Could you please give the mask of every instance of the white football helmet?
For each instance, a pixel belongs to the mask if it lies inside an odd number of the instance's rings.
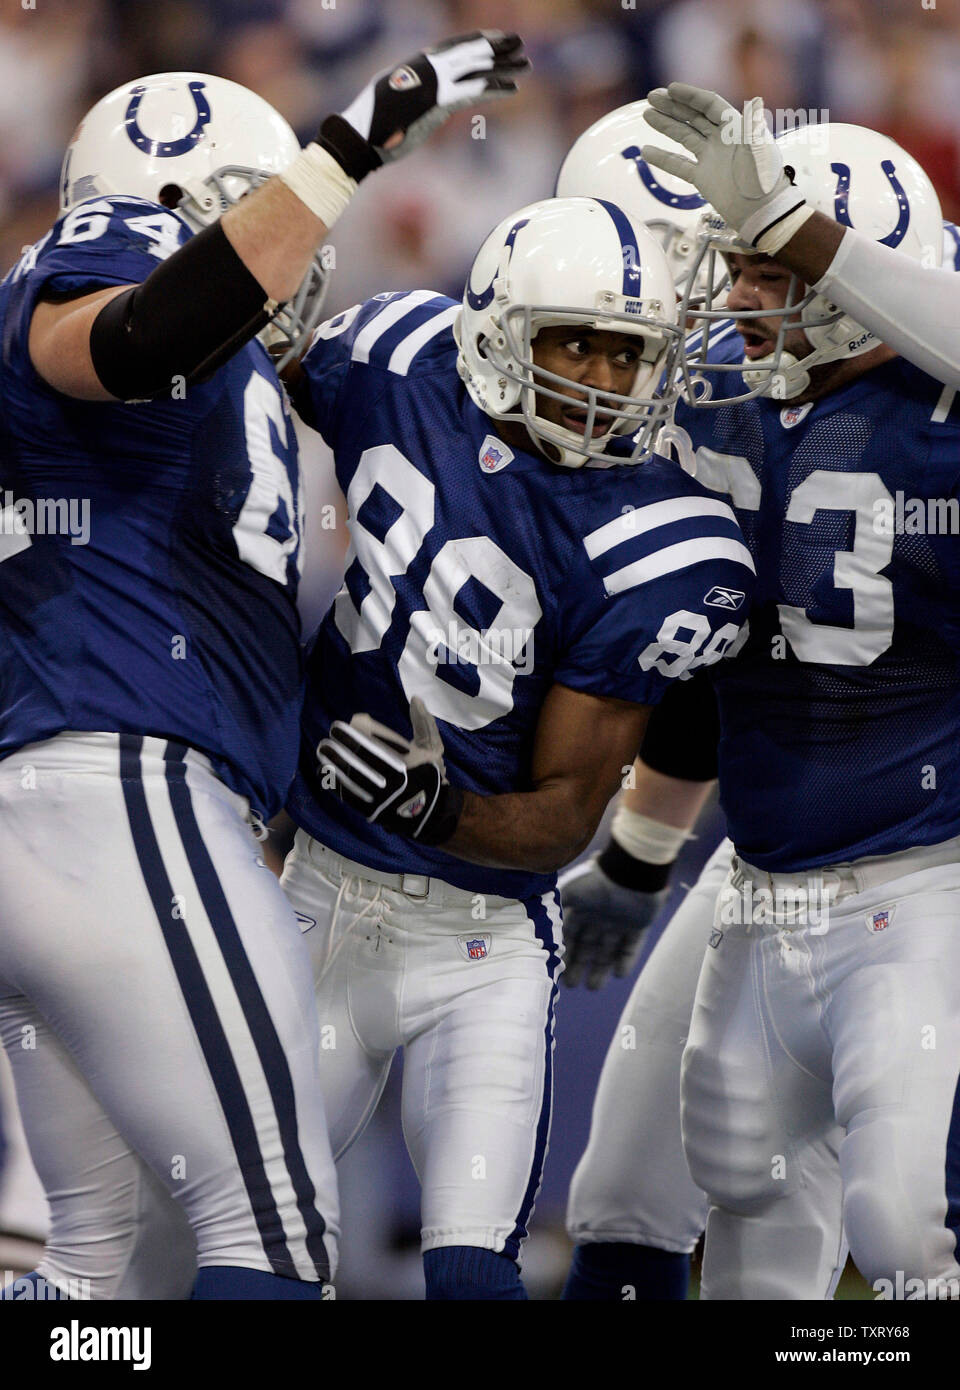
[[[232,81],[202,73],[170,72],[144,77],[120,86],[95,104],[78,125],[64,156],[60,180],[61,213],[96,195],[134,195],[176,210],[195,231],[210,225],[243,196],[289,165],[301,151],[296,135],[281,115],[261,97]],[[319,250],[294,299],[277,314],[261,337],[271,345],[288,345],[283,363],[296,354],[320,320],[328,279]]]
[[[806,201],[819,212],[933,268],[941,264],[944,238],[940,204],[932,183],[917,161],[888,137],[855,124],[833,123],[798,127],[777,137],[785,164]],[[682,363],[690,403],[710,407],[748,399],[761,394],[788,400],[808,390],[811,370],[821,364],[858,357],[879,346],[879,340],[828,299],[793,277],[783,310],[737,310],[736,320],[779,319],[777,340],[773,352],[748,364],[710,364],[704,350]],[[713,213],[703,217],[697,263],[702,266],[718,253],[756,254]],[[750,390],[740,395],[711,399],[710,373],[740,371]],[[730,309],[681,303],[681,312],[705,321],[704,348],[708,344],[710,322],[731,317]],[[786,330],[801,328],[810,344],[810,352],[799,360],[783,348]]]
[[[649,107],[647,100],[640,100],[611,111],[582,133],[568,151],[558,174],[555,192],[558,197],[591,197],[612,201],[653,232],[665,253],[678,293],[683,291],[698,253],[697,228],[707,205],[694,186],[673,175],[652,168],[640,155],[642,146],[654,138],[642,115]],[[718,260],[716,292],[727,282],[724,264]],[[664,146],[680,154],[686,153],[677,142],[657,136]]]
[[[673,360],[683,340],[677,325],[675,286],[663,252],[652,234],[612,203],[583,198],[561,198],[534,203],[505,218],[484,241],[471,269],[455,331],[459,348],[457,368],[473,401],[493,419],[522,422],[536,445],[555,463],[577,468],[591,461],[600,466],[639,462],[649,454],[652,435],[670,413],[677,391],[660,394],[659,382],[673,379]],[[541,328],[564,324],[636,336],[641,357],[630,394],[620,395],[577,383],[535,365],[532,345]],[[537,395],[569,402],[569,394],[557,389],[573,385],[583,398],[587,416],[582,432],[556,425],[537,415]],[[607,448],[614,436],[633,435],[633,448],[616,455]],[[609,421],[609,427],[594,438],[596,420]]]

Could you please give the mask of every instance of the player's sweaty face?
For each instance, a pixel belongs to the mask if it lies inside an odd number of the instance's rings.
[[[623,333],[596,330],[584,327],[560,325],[542,329],[533,342],[532,353],[535,365],[570,380],[570,387],[551,382],[550,387],[569,399],[569,404],[538,392],[536,396],[536,415],[552,424],[582,433],[587,420],[586,393],[577,390],[577,384],[620,395],[628,395],[632,390],[640,360],[640,346],[635,336]],[[592,438],[608,432],[613,422],[610,416],[599,416],[594,422]],[[597,405],[616,403],[600,396]]]
[[[727,298],[727,306],[745,343],[745,356],[753,361],[771,354],[775,347],[780,325],[780,317],[737,319],[741,311],[776,310],[787,305],[791,279],[791,271],[765,255],[745,255],[732,253],[727,257],[732,285]],[[811,349],[805,334],[800,329],[788,327],[784,340],[784,348],[798,358],[806,356]],[[796,284],[791,302],[799,300],[806,292],[806,286]]]

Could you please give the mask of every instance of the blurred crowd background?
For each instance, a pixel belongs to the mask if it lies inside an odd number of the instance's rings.
[[[520,96],[487,115],[485,138],[475,138],[468,114],[455,121],[416,158],[378,176],[346,216],[334,241],[350,249],[339,261],[330,304],[334,311],[378,290],[422,286],[459,294],[465,270],[485,232],[514,208],[550,192],[559,160],[576,135],[606,110],[645,94],[649,87],[678,77],[719,90],[735,103],[759,92],[771,108],[798,108],[876,127],[893,136],[922,161],[939,189],[947,218],[960,214],[960,0],[0,0],[0,266],[5,273],[23,245],[45,231],[54,216],[57,173],[65,145],[80,116],[99,96],[137,75],[180,67],[214,72],[251,87],[273,103],[307,141],[325,114],[344,105],[373,71],[448,33],[493,26],[522,32],[535,67]]]
[[[383,289],[430,288],[459,297],[466,271],[485,233],[514,208],[551,193],[561,158],[576,136],[600,115],[676,77],[717,89],[736,104],[759,92],[771,108],[803,109],[812,118],[868,124],[893,136],[921,161],[938,187],[945,217],[960,220],[960,0],[0,0],[0,276],[57,218],[57,176],[64,148],[84,110],[114,87],[146,73],[175,69],[210,71],[255,89],[283,113],[306,142],[326,113],[343,107],[373,72],[444,36],[483,27],[521,32],[535,67],[519,97],[490,108],[478,125],[468,113],[455,119],[417,155],[372,178],[335,230],[336,264],[328,306],[331,313]],[[379,1117],[343,1162],[344,1258],[338,1289],[347,1297],[421,1297],[416,1183],[401,1145],[396,1068]],[[602,1059],[631,981],[610,983],[600,994],[563,990],[559,1014],[554,1134],[525,1263],[527,1283],[537,1298],[555,1295],[569,1259],[562,1216],[572,1170],[586,1142],[592,1097]],[[309,532],[302,612],[310,628],[339,582],[345,537],[315,524]],[[0,1190],[0,1254],[5,1229],[40,1237],[45,1217],[42,1202],[20,1148]],[[683,856],[663,922],[723,832],[715,811]],[[315,436],[303,439],[312,507],[336,497],[330,457]]]

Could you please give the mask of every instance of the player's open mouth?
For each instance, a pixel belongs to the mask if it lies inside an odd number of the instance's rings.
[[[740,328],[739,330],[743,339],[745,355],[749,360],[755,360],[770,355],[775,349],[775,339],[748,328]]]
[[[562,411],[562,420],[565,427],[579,434],[583,434],[588,418],[588,413],[586,409],[581,410],[567,408]],[[609,430],[611,421],[606,417],[598,416],[594,422],[591,433],[591,438],[595,438]]]

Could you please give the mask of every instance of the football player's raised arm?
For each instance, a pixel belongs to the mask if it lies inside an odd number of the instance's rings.
[[[717,93],[677,81],[648,93],[650,105],[643,118],[654,131],[684,145],[685,154],[646,144],[641,151],[647,163],[692,183],[708,203],[753,247],[788,267],[900,355],[951,388],[960,388],[960,278],[939,268],[939,246],[929,246],[929,261],[910,258],[814,209],[800,191],[764,118],[761,98],[745,103],[742,115]]]
[[[189,382],[203,380],[263,328],[283,303],[295,294],[317,249],[364,177],[386,162],[406,156],[455,111],[515,92],[517,75],[529,66],[519,36],[477,31],[447,41],[375,76],[344,112],[326,117],[315,137],[286,170],[249,195],[169,257],[139,285],[109,289],[65,304],[40,303],[31,322],[29,349],[34,367],[47,383],[68,395],[91,400],[143,400],[167,391],[174,376]]]
[[[777,254],[777,258],[908,361],[951,388],[960,389],[960,277],[954,271],[923,264],[851,228],[843,228],[821,213],[814,213]],[[940,248],[930,247],[932,258]]]
[[[462,811],[453,836],[442,845],[445,851],[475,863],[547,873],[560,869],[584,850],[591,841],[605,809],[634,761],[651,710],[647,707],[576,691],[554,684],[543,705],[535,737],[532,767],[532,790],[486,797],[465,792]]]

